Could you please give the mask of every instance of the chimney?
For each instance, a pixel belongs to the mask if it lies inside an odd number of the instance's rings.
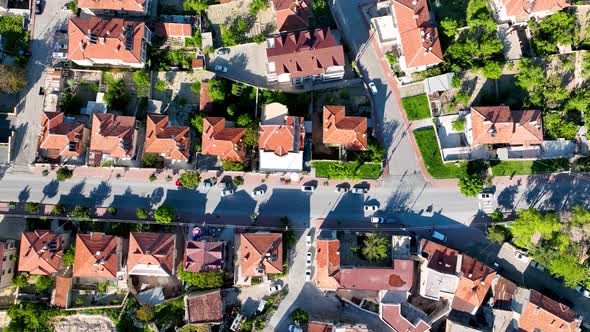
[[[102,253],[103,252],[99,250],[95,252],[95,256],[100,256]]]

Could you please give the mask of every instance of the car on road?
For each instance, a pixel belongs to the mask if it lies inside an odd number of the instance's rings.
[[[225,55],[230,53],[230,49],[228,48],[220,48],[216,51],[216,55]]]
[[[369,189],[365,187],[356,187],[352,188],[352,193],[357,194],[364,194],[368,193]]]
[[[234,189],[225,189],[221,192],[221,196],[224,197],[232,195],[236,192],[235,191]]]
[[[307,252],[306,255],[306,266],[309,267],[312,265],[312,254],[311,252]]]
[[[306,244],[307,246],[311,246],[313,238],[312,240],[312,230],[309,230],[308,234],[306,236]]]
[[[304,192],[314,192],[315,190],[315,186],[309,185],[305,185],[301,187],[301,191]]]
[[[371,223],[384,223],[385,219],[382,217],[371,217],[370,219]]]
[[[375,84],[373,83],[375,82],[370,82],[368,85],[370,90],[373,95],[375,95],[379,92],[378,91]]]
[[[219,65],[216,65],[214,68],[215,71],[220,72],[227,73],[228,69],[227,67]]]
[[[364,205],[363,210],[367,212],[376,211],[378,210],[378,206],[373,204],[366,204],[368,205]]]
[[[257,312],[263,312],[266,304],[266,301],[265,300],[261,300],[257,309]]]
[[[269,293],[272,294],[279,291],[284,287],[282,286],[284,285],[276,283],[278,284],[271,285],[269,288]]]
[[[522,251],[515,251],[515,252],[514,256],[518,259],[523,262],[528,263],[530,262],[530,258],[528,257],[527,253],[526,253]]]
[[[203,182],[203,186],[206,188],[212,188],[214,184],[214,182],[212,180],[208,179],[204,181]]]
[[[36,0],[35,10],[35,14],[38,15],[42,14],[44,5],[42,1],[43,0]]]
[[[349,191],[349,188],[342,186],[337,186],[335,190],[336,192],[341,193],[345,193]]]
[[[437,231],[433,231],[432,233],[432,237],[442,242],[445,242],[447,239],[447,237],[443,234]]]
[[[590,298],[590,291],[588,289],[581,285],[579,285],[575,288],[576,290],[576,291],[584,296],[584,297],[589,298]]]
[[[222,189],[227,189],[231,188],[231,184],[229,182],[225,182],[221,181],[223,182],[219,182],[218,187]]]
[[[311,281],[311,269],[309,268],[307,268],[305,272],[305,281],[307,282]]]
[[[259,196],[264,195],[265,191],[261,189],[257,189],[259,190],[255,190],[252,192],[253,196]]]

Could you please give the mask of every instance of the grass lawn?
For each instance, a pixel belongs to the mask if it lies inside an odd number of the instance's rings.
[[[568,159],[564,158],[558,159],[537,160],[531,161],[532,160],[521,161],[502,161],[492,166],[492,174],[495,176],[526,175],[535,174],[550,173],[568,170],[570,166]]]
[[[366,163],[362,164],[356,161],[352,162],[342,163],[335,161],[320,161],[316,162],[312,162],[316,172],[316,176],[321,178],[340,179],[378,179],[382,172],[381,165],[377,163]]]
[[[435,132],[433,128],[415,130],[413,133],[415,138],[423,160],[428,171],[432,177],[441,179],[446,178],[457,178],[466,175],[467,162],[449,163],[447,164],[443,163],[437,142]]]
[[[431,117],[431,115],[426,94],[419,95],[410,97],[402,98],[402,104],[405,111],[409,120],[418,120]]]

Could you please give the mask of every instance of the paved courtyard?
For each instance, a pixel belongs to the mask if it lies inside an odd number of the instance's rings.
[[[224,55],[216,55],[211,62],[211,68],[219,75],[227,78],[233,80],[260,87],[265,87],[269,86],[266,77],[266,53],[265,44],[250,43],[229,47],[229,53]],[[227,72],[216,71],[215,66],[227,67]]]

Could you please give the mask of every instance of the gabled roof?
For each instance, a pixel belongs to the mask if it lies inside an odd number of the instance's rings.
[[[58,272],[62,264],[63,252],[62,235],[45,230],[38,230],[31,232],[23,232],[21,238],[21,242],[19,254],[18,271],[23,272],[28,272],[32,274],[43,275],[49,275]]]
[[[136,118],[128,116],[116,116],[110,113],[93,113],[92,118],[91,140],[90,145],[90,151],[96,151],[108,154],[114,158],[131,158],[134,149],[133,142]]]
[[[443,54],[437,30],[430,22],[430,17],[428,9],[427,0],[393,0],[393,8],[399,31],[401,40],[401,46],[406,63],[406,67],[413,68],[423,66],[435,65],[443,61]]]
[[[466,255],[462,255],[461,271],[462,275],[459,281],[452,304],[452,308],[456,310],[469,313],[474,314],[483,302],[489,290],[496,275],[496,271],[471,257]]]
[[[513,298],[517,290],[517,286],[513,282],[501,276],[497,276],[496,280],[493,283],[492,289],[493,293],[493,309],[511,311]]]
[[[428,263],[427,267],[438,272],[446,274],[453,274],[453,275],[457,273],[457,265],[458,261],[459,253],[458,251],[436,243],[423,239],[422,238],[420,246],[422,252],[428,254]]]
[[[304,117],[288,116],[282,125],[261,125],[259,131],[259,149],[260,149],[266,152],[273,152],[279,156],[283,156],[289,153],[297,153],[304,150],[304,140],[305,136]]]
[[[345,62],[343,49],[341,45],[337,45],[336,41],[329,28],[322,28],[314,30],[289,33],[279,35],[269,38],[275,47],[267,47],[266,51],[268,64],[274,62],[277,75],[289,73],[291,78],[303,77],[321,74],[325,72],[327,68],[335,66],[344,66]]]
[[[542,144],[543,140],[541,114],[541,110],[512,110],[507,106],[493,106],[487,107],[481,106],[471,107],[471,115],[473,144],[492,144],[529,145]]]
[[[340,145],[349,150],[366,150],[368,146],[367,139],[367,118],[363,117],[345,116],[345,106],[324,105],[323,110],[323,144],[329,144]]]
[[[245,150],[243,142],[243,137],[245,133],[245,128],[225,128],[225,119],[221,117],[207,117],[203,119],[203,128],[201,153],[205,155],[217,155],[221,160],[240,161],[245,161]]]
[[[307,332],[333,332],[333,324],[329,323],[318,322],[310,321],[308,324],[307,328]]]
[[[158,275],[166,274],[171,275],[175,273],[176,242],[176,237],[174,234],[160,233],[136,232],[130,232],[129,249],[127,267],[128,274],[139,274],[148,275],[151,273]]]
[[[393,268],[350,268],[342,269],[335,275],[335,279],[339,282],[341,288],[346,289],[376,291],[384,290],[397,291],[409,291],[412,287],[414,272],[414,261],[410,260],[399,260],[395,259],[393,262]]]
[[[68,54],[68,60],[75,60],[98,59],[104,60],[107,59],[118,60],[128,63],[142,63],[142,41],[146,33],[146,27],[143,22],[127,21],[121,18],[113,18],[109,20],[93,16],[85,18],[74,17],[70,19],[68,25],[68,37],[69,41]]]
[[[126,11],[138,11],[142,12],[145,11],[145,0],[78,0],[77,3],[78,8],[84,8],[105,10]]]
[[[334,239],[332,240],[320,240],[319,238],[316,242],[316,264],[315,283],[318,288],[335,290],[339,288],[340,286],[339,282],[334,277],[340,268],[339,244],[339,240]]]
[[[222,321],[223,315],[223,303],[219,289],[203,293],[190,295],[186,298],[185,307],[185,315],[186,319],[189,324],[218,323]]]
[[[51,305],[56,306],[62,308],[67,308],[69,304],[70,291],[72,284],[72,278],[70,277],[57,276],[55,282],[55,289],[52,294]]]
[[[188,23],[161,22],[157,22],[155,25],[155,31],[156,35],[164,37],[172,37],[185,38],[192,37],[192,25]]]
[[[148,114],[146,126],[146,138],[144,146],[144,153],[152,153],[164,156],[167,160],[182,161],[187,161],[190,153],[190,129],[186,126],[168,126],[168,115],[152,114]]]
[[[542,331],[569,332],[575,332],[579,326],[576,313],[567,306],[551,299],[534,290],[531,290],[529,302],[525,306],[519,320],[519,330],[527,332]]]
[[[501,0],[506,10],[507,17],[508,16],[520,17],[532,15],[543,12],[548,11],[559,11],[571,5],[567,1],[563,0]]]
[[[209,271],[220,271],[223,267],[223,260],[224,242],[212,242],[190,241],[186,241],[185,252],[183,263],[183,269],[186,271],[195,273]]]
[[[200,96],[199,100],[200,106],[200,111],[211,112],[213,109],[213,102],[210,96],[209,91],[209,86],[208,82],[201,82],[200,91]]]
[[[240,236],[240,252],[241,276],[258,276],[262,274],[257,271],[260,266],[265,270],[267,274],[280,273],[283,271],[282,233],[242,233]]]
[[[402,307],[400,304],[396,304],[382,303],[380,315],[382,320],[388,324],[392,328],[396,331],[405,332],[425,332],[430,330],[430,325],[421,319],[417,319],[411,322],[404,314],[402,311]]]
[[[301,0],[273,0],[276,22],[279,31],[288,31],[306,29],[309,27],[309,17],[312,16],[311,5],[311,1]]]
[[[101,233],[92,233],[90,234],[78,234],[76,240],[75,253],[75,257],[73,269],[73,276],[77,277],[100,278],[115,279],[118,271],[118,266],[121,254],[118,250],[118,237]]]
[[[68,122],[64,122],[65,118],[63,112],[43,112],[41,116],[41,124],[42,130],[39,143],[39,149],[58,150],[60,156],[79,156],[82,149],[82,140],[84,125],[76,121]]]

